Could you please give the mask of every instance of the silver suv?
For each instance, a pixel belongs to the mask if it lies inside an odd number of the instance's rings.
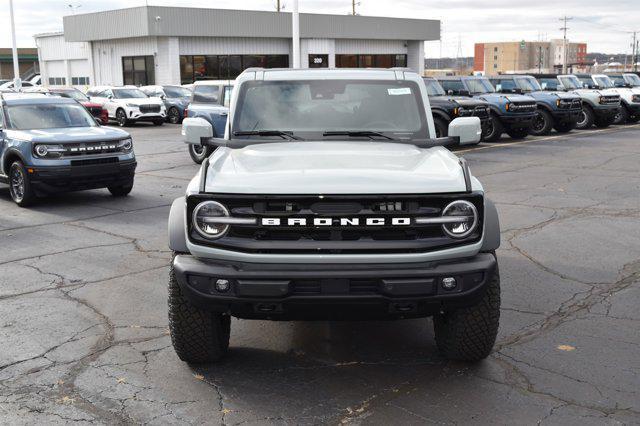
[[[453,155],[445,146],[478,143],[481,131],[478,117],[457,118],[450,123],[447,138],[436,138],[427,92],[421,77],[405,70],[276,70],[248,69],[236,81],[224,138],[213,138],[210,123],[200,118],[186,118],[183,128],[187,142],[216,148],[189,185],[186,196],[173,201],[169,222],[169,240],[174,254],[169,279],[169,319],[173,346],[181,359],[190,363],[215,362],[227,352],[232,316],[247,319],[300,320],[331,319],[395,319],[433,316],[437,345],[446,358],[475,361],[489,355],[497,334],[500,310],[500,286],[496,254],[500,239],[497,211],[478,180],[472,176],[465,160]]]

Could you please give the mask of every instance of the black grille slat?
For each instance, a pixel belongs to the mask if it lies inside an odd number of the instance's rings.
[[[146,104],[142,105],[140,105],[139,108],[140,112],[145,113],[159,113],[161,109],[160,105]]]

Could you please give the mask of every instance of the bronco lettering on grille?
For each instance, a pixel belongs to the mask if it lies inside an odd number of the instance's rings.
[[[311,219],[303,218],[289,218],[285,219],[277,218],[261,218],[261,226],[383,226],[387,225],[396,226],[407,226],[411,225],[411,219],[406,217],[402,217],[386,218],[382,217],[352,218],[315,218]]]

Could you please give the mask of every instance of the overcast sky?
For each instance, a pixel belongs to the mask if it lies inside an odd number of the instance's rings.
[[[588,42],[588,52],[631,53],[631,31],[640,29],[640,0],[618,0],[612,3],[601,0],[367,0],[360,0],[357,12],[363,15],[441,19],[443,29],[442,56],[456,56],[460,45],[461,56],[473,56],[473,42],[533,40],[562,37],[560,17],[566,14],[575,18],[568,23],[570,40]],[[103,10],[144,5],[146,0],[14,0],[18,43],[20,47],[34,47],[33,34],[62,30],[62,16],[72,13],[69,4],[77,5],[76,13],[85,13]],[[151,5],[181,5],[185,6],[264,10],[275,10],[276,0],[147,0]],[[351,13],[351,0],[299,0],[300,12],[342,14]],[[0,0],[0,47],[11,47],[8,6],[9,0]],[[440,52],[440,42],[427,42],[425,54],[429,57],[438,57]],[[290,9],[291,0],[281,0],[285,5],[285,11]]]

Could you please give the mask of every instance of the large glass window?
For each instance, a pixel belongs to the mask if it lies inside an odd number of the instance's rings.
[[[180,57],[181,81],[182,84],[189,84],[199,80],[221,80],[234,79],[245,69],[252,67],[275,68],[289,68],[289,55],[184,55]]]
[[[155,84],[155,68],[153,56],[136,56],[134,57],[122,57],[123,71],[123,85],[135,85],[137,86],[150,85]]]
[[[379,68],[406,67],[407,63],[407,55],[403,54],[399,54],[395,55],[391,54],[364,54],[360,55],[336,55],[336,68],[371,68],[375,67]]]
[[[463,83],[459,80],[440,80],[440,82],[443,87],[447,92],[451,91],[453,94],[457,94],[462,90],[466,90],[466,89]]]
[[[427,89],[427,92],[428,96],[443,96],[446,94],[444,90],[440,84],[435,79],[429,78],[423,78],[424,82]]]
[[[117,88],[113,90],[113,94],[114,98],[119,99],[143,99],[149,97],[145,93],[138,89],[130,88]]]
[[[239,95],[233,128],[234,132],[262,130],[274,130],[289,131],[306,138],[332,138],[323,132],[340,131],[372,131],[383,132],[391,137],[414,138],[426,138],[426,119],[418,85],[414,82],[403,81],[329,80],[307,80],[303,81],[253,81],[243,84],[242,91]]]

